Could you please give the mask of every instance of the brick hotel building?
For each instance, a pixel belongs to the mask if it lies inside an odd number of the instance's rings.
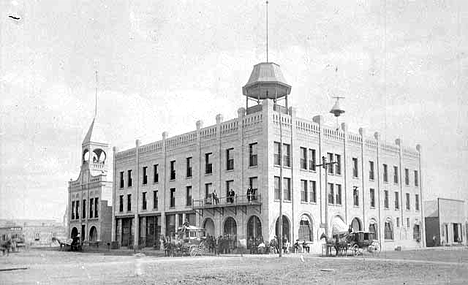
[[[288,98],[291,91],[277,63],[268,62],[255,65],[247,84],[243,88],[247,106],[238,109],[238,117],[225,121],[222,115],[216,115],[216,125],[206,126],[199,120],[194,131],[173,137],[164,132],[161,140],[143,145],[137,140],[134,148],[118,151],[114,147],[113,186],[112,240],[123,246],[153,246],[158,244],[159,234],[172,235],[183,222],[205,228],[210,235],[232,234],[241,239],[260,235],[267,241],[278,235],[279,199],[280,182],[283,190],[283,232],[291,242],[297,239],[307,241],[315,252],[321,250],[320,235],[324,232],[330,235],[338,231],[346,231],[350,225],[354,230],[375,231],[384,249],[424,247],[423,225],[420,145],[414,148],[405,146],[400,139],[390,142],[381,141],[379,133],[367,134],[363,128],[357,133],[350,132],[344,122],[339,129],[325,125],[323,116],[316,116],[311,120],[297,117],[294,108],[288,106]],[[317,166],[323,157],[336,163],[326,169]],[[253,200],[246,195],[248,187],[254,190]],[[236,195],[230,200],[227,193],[231,188]],[[219,202],[212,200],[212,193],[216,190]]]

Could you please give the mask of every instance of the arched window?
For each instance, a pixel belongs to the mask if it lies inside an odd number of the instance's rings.
[[[283,237],[286,237],[290,242],[290,225],[289,220],[284,214],[282,218],[283,222],[283,228],[282,226],[283,233]],[[280,219],[278,217],[276,224],[276,228],[275,232],[277,237],[280,238],[279,229],[279,221]]]
[[[351,226],[353,231],[356,232],[360,231],[362,230],[361,226],[361,222],[358,218],[354,218],[352,221]]]
[[[224,234],[232,236],[236,236],[237,234],[237,224],[235,220],[231,217],[228,217],[224,223]]]
[[[389,220],[388,219],[385,223],[384,236],[384,238],[389,240],[393,240],[393,225],[391,221]]]
[[[302,215],[300,222],[299,228],[299,232],[298,239],[302,241],[313,241],[313,227],[311,222],[308,216],[306,215]]]

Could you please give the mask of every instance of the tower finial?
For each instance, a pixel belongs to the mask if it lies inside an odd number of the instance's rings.
[[[268,53],[268,3],[270,2],[266,1],[266,62],[269,62]]]
[[[98,72],[96,69],[95,74],[96,83],[95,90],[95,109],[94,116],[96,119],[97,113],[97,100],[98,84]]]

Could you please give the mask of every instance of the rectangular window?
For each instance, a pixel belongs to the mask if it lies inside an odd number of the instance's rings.
[[[211,174],[212,172],[212,164],[210,160],[212,153],[206,153],[205,156],[205,174]]]
[[[94,214],[95,218],[98,218],[98,203],[99,205],[98,201],[99,201],[98,199],[100,198],[95,198],[95,202],[94,205],[95,209],[95,213]]]
[[[400,219],[398,216],[396,219],[396,227],[400,227]]]
[[[374,180],[374,163],[373,161],[369,161],[369,178],[370,180]]]
[[[229,190],[233,189],[233,186],[234,180],[229,180],[227,181],[226,182],[226,197],[228,197],[228,194]]]
[[[309,170],[316,171],[316,153],[315,149],[309,149]]]
[[[281,165],[281,152],[280,143],[278,142],[274,142],[274,165]]]
[[[307,182],[308,184],[307,180],[301,180],[301,202],[307,202],[308,200],[308,192],[307,185],[308,187]]]
[[[406,210],[410,210],[410,194],[408,193],[406,193]]]
[[[316,181],[309,181],[309,196],[310,202],[316,203],[317,199],[316,201],[317,194],[316,196]]]
[[[387,164],[383,164],[383,180],[384,182],[388,182],[388,168]]]
[[[419,211],[419,195],[417,194],[415,194],[415,210],[418,211]]]
[[[407,218],[406,221],[406,225],[409,229],[410,225],[410,218]]]
[[[153,164],[153,181],[154,183],[158,183],[159,181],[158,165],[159,164],[155,164],[154,166]]]
[[[389,208],[389,198],[388,191],[386,190],[384,190],[384,208],[387,209]]]
[[[157,210],[158,208],[158,191],[156,190],[157,191],[153,191],[153,209]]]
[[[334,204],[334,185],[332,183],[328,183],[328,203],[330,204]]]
[[[408,187],[409,183],[409,169],[405,168],[405,185],[407,185]]]
[[[414,170],[414,184],[416,187],[419,186],[419,180],[418,171],[416,170]]]
[[[85,219],[86,217],[86,201],[87,200],[83,199],[82,212],[82,218]]]
[[[370,189],[370,206],[371,208],[375,208],[375,189],[371,188]]]
[[[79,219],[79,208],[80,210],[79,204],[80,206],[80,201],[76,201],[76,219]]]
[[[192,157],[187,157],[186,160],[186,177],[192,177]]]
[[[75,218],[75,201],[72,201],[72,205],[71,210],[72,208],[71,213],[71,219],[74,220]]]
[[[131,187],[132,185],[132,170],[128,170],[128,185],[126,186]]]
[[[147,184],[148,180],[147,177],[148,179],[147,174],[147,168],[149,167],[145,166],[143,168],[143,179],[142,183],[143,185]]]
[[[205,186],[205,198],[209,198],[212,192],[212,183],[206,183]]]
[[[397,192],[395,192],[395,210],[398,210],[399,208],[399,193]]]
[[[353,166],[353,176],[354,178],[358,178],[358,159],[356,158],[352,158]]]
[[[359,194],[358,187],[354,187],[353,192],[353,205],[355,206],[359,206]]]
[[[397,184],[398,184],[398,179],[399,181],[398,176],[398,167],[396,166],[392,167],[394,168],[394,183]]]
[[[131,205],[132,203],[131,198],[131,194],[127,194],[127,211],[131,211]]]
[[[93,218],[93,205],[94,199],[92,198],[88,199],[91,201],[89,201],[90,203],[89,214],[89,218]]]
[[[289,178],[284,178],[283,188],[284,188],[284,195],[283,199],[287,201],[290,201],[291,199],[291,179]]]
[[[120,173],[120,188],[124,188],[124,173],[122,170]]]
[[[306,148],[300,147],[300,169],[307,169],[307,150]]]
[[[147,208],[147,194],[148,193],[144,192],[142,194],[142,210],[146,210]]]
[[[171,188],[170,191],[170,208],[174,208],[175,206],[175,193],[176,189],[175,188]]]
[[[336,201],[335,201],[337,205],[341,205],[342,203],[342,188],[340,184],[335,184],[336,196]]]
[[[334,172],[334,165],[332,163],[334,161],[333,158],[333,153],[327,153],[327,163],[331,163],[329,164],[327,165],[328,171],[329,174],[333,174]]]
[[[176,161],[174,160],[170,162],[170,180],[175,180],[176,178],[176,170],[175,165]]]
[[[234,153],[233,155],[234,149],[232,148],[230,148],[226,150],[226,170],[233,170],[234,168]]]
[[[258,144],[256,143],[251,143],[253,144],[249,144],[249,166],[257,166],[258,162]]]
[[[124,203],[123,199],[124,201],[124,196],[122,195],[120,195],[119,200],[119,212],[123,212]]]
[[[290,167],[290,156],[291,154],[290,149],[290,145],[288,144],[283,144],[283,160],[284,166],[289,167]]]
[[[187,186],[186,189],[186,206],[191,206],[192,204],[192,186]]]
[[[250,177],[249,180],[249,187],[253,190],[253,194],[256,195],[258,191],[258,177]]]
[[[275,200],[279,200],[280,198],[280,177],[274,176],[274,194]]]
[[[341,175],[341,155],[337,154],[335,154],[335,162],[336,160],[335,168],[335,172],[337,175]]]

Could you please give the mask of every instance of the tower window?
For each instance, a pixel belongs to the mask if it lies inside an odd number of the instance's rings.
[[[212,169],[212,164],[210,160],[212,153],[206,153],[205,156],[205,173],[207,174],[211,174],[213,170]]]
[[[124,188],[124,173],[122,170],[120,173],[120,188]]]
[[[258,147],[257,149],[258,144],[256,143],[251,143],[253,144],[249,144],[249,166],[257,166],[258,161]]]
[[[153,164],[153,181],[154,183],[158,183],[159,181],[158,165],[159,164],[155,164],[154,166]]]
[[[358,159],[356,158],[352,158],[353,166],[353,176],[354,178],[358,178]]]
[[[147,173],[147,168],[149,167],[145,166],[143,168],[143,182],[142,182],[144,185],[147,184],[148,180]]]
[[[175,165],[176,161],[174,160],[175,161],[171,161],[170,164],[170,180],[175,180],[176,178],[176,172]]]
[[[229,170],[233,170],[234,168],[234,163],[233,148],[230,148],[226,150],[226,169]]]
[[[192,177],[192,157],[187,157],[186,160],[186,177]]]
[[[131,187],[132,185],[132,170],[128,170],[128,187]]]

